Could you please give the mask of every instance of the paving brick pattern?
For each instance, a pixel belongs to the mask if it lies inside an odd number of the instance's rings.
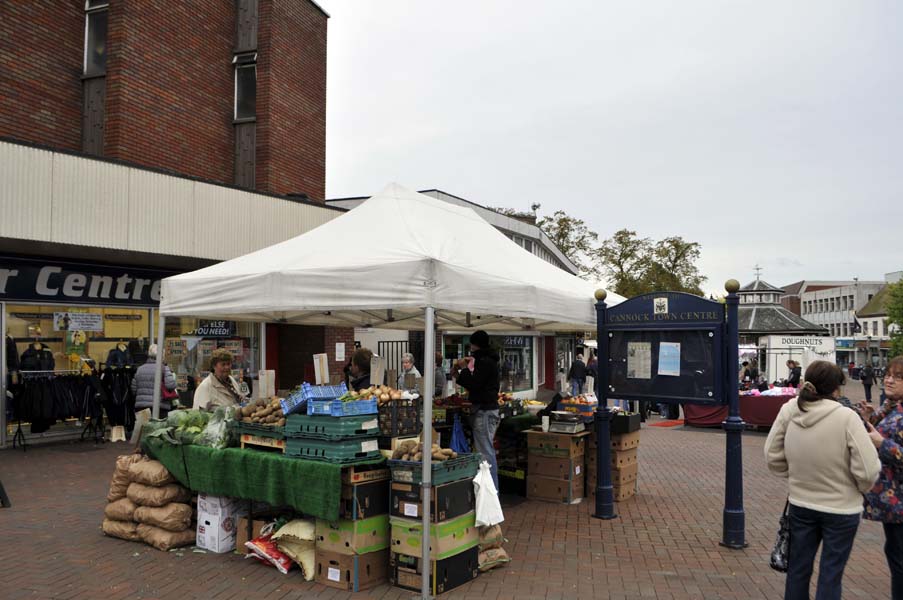
[[[768,475],[762,454],[765,433],[750,432],[744,436],[744,474],[748,548],[739,552],[720,547],[725,435],[718,429],[644,428],[640,450],[639,494],[631,500],[617,505],[619,518],[609,521],[594,520],[590,503],[571,506],[526,502],[506,509],[505,532],[513,562],[445,595],[450,598],[544,600],[575,598],[646,599],[781,599],[784,577],[767,568],[768,555],[786,493],[783,480]],[[105,537],[100,530],[104,500],[116,455],[127,451],[123,444],[96,447],[88,443],[0,452],[0,476],[14,504],[12,509],[0,509],[0,596],[7,599],[184,599],[381,598],[409,598],[415,595],[386,585],[355,596],[303,581],[297,570],[284,577],[275,570],[235,555],[196,554],[188,550],[164,553],[143,545]],[[882,551],[883,533],[879,524],[863,522],[846,572],[843,598],[888,598],[889,578]],[[860,388],[847,391],[852,398],[859,397]]]

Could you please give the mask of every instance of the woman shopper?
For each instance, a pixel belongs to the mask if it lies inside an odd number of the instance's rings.
[[[415,360],[413,354],[409,353],[404,353],[402,356],[402,368],[397,379],[397,389],[402,390],[406,390],[405,381],[406,376],[411,375],[416,379],[421,379],[421,374],[414,364]]]
[[[210,373],[195,390],[193,408],[211,411],[217,407],[236,407],[247,399],[241,392],[238,382],[231,376],[233,357],[231,353],[224,349],[217,349],[212,353],[210,361]]]
[[[152,344],[148,349],[148,357],[146,362],[138,368],[131,382],[131,390],[136,399],[135,404],[135,413],[146,408],[152,408],[155,388],[154,384],[157,352],[158,348],[157,344]],[[162,387],[171,392],[176,389],[176,380],[168,365],[164,364],[163,368]],[[159,412],[159,417],[164,419],[171,408],[170,400],[164,398],[161,393]]]
[[[903,494],[903,407],[903,355],[891,360],[886,369],[884,379],[886,402],[876,414],[868,403],[860,405],[864,413],[876,427],[870,433],[882,463],[882,469],[877,483],[866,495],[864,518],[883,523],[885,535],[885,553],[891,575],[891,596],[893,600],[903,600],[903,504],[899,500]]]
[[[498,406],[499,378],[499,356],[490,348],[489,337],[485,331],[477,330],[470,339],[472,357],[459,359],[455,364],[452,376],[457,378],[457,383],[469,391],[469,399],[472,405],[471,424],[475,448],[490,465],[492,478],[498,491],[497,461],[494,446],[494,437],[500,421]]]
[[[765,455],[770,471],[789,480],[790,553],[784,600],[808,599],[814,559],[820,544],[822,548],[816,596],[816,600],[840,599],[843,573],[859,525],[863,494],[870,489],[878,477],[881,465],[868,432],[856,412],[836,402],[845,380],[841,369],[828,361],[815,361],[807,368],[804,382],[796,399],[788,401],[781,409],[765,442]]]

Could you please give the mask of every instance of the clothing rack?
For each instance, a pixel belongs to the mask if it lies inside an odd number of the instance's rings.
[[[73,375],[83,373],[78,369],[52,369],[50,370],[42,370],[16,371],[22,380],[35,379],[46,377],[48,378],[57,375]],[[20,414],[17,419],[17,427],[13,439],[13,450],[18,445],[22,448],[23,452],[27,450],[27,443],[25,435],[22,429],[22,419]],[[94,434],[95,442],[97,442],[97,435],[96,426],[92,423],[88,423],[83,430],[81,438],[84,441],[86,433],[91,432]],[[101,417],[100,421],[102,426],[103,419]]]

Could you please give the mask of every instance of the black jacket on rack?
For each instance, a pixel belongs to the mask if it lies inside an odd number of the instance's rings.
[[[115,347],[109,351],[106,361],[106,366],[109,368],[116,368],[129,367],[133,365],[132,357],[127,348],[124,352],[117,347]]]
[[[52,371],[55,367],[55,360],[48,346],[41,344],[41,349],[35,349],[34,344],[30,344],[27,349],[23,352],[19,360],[19,371]]]
[[[16,344],[13,338],[8,335],[5,338],[5,350],[7,371],[10,373],[19,369],[19,357]]]

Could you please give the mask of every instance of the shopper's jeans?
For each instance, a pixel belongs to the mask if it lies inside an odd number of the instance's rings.
[[[891,523],[884,523],[884,529],[886,538],[884,547],[887,561],[891,575],[891,596],[892,600],[903,600],[903,524]]]
[[[578,396],[582,393],[583,387],[585,382],[578,380],[571,380],[570,389],[572,398]]]
[[[786,577],[785,600],[808,600],[810,581],[813,569],[814,559],[820,543],[822,548],[815,600],[840,600],[842,593],[841,583],[845,566],[849,557],[860,520],[860,513],[852,515],[841,515],[821,512],[795,506],[791,504],[789,512],[790,518],[790,541],[789,570]]]
[[[872,398],[871,391],[872,385],[870,384],[863,384],[863,386],[865,394],[865,398],[866,402],[871,402],[871,396]]]
[[[497,460],[494,445],[495,434],[500,421],[499,410],[476,410],[471,416],[471,425],[473,434],[474,446],[474,450],[482,455],[482,459],[488,461],[491,467],[491,472],[493,480],[497,490],[499,489]]]

